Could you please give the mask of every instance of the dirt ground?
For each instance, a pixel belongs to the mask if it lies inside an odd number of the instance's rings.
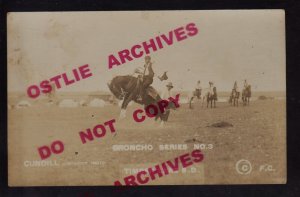
[[[193,111],[189,109],[187,104],[182,104],[176,111],[172,111],[168,123],[162,128],[150,118],[140,124],[133,121],[132,112],[141,106],[134,104],[129,107],[126,119],[118,120],[120,108],[112,105],[99,108],[86,107],[68,108],[61,108],[56,105],[49,106],[33,105],[27,108],[9,109],[8,114],[9,172],[9,186],[55,185],[113,185],[114,181],[120,180],[129,175],[124,168],[147,168],[186,153],[190,153],[194,148],[194,144],[203,144],[204,161],[199,164],[195,164],[185,171],[165,176],[148,183],[149,184],[237,184],[260,183],[286,183],[286,104],[284,100],[266,100],[264,101],[255,101],[246,106],[233,107],[226,103],[217,103],[217,108],[212,109],[202,108],[200,103],[195,102]],[[36,147],[47,145],[56,140],[64,141],[65,149],[63,153],[51,156],[46,161],[56,162],[59,166],[26,167],[24,161],[41,161]],[[82,144],[79,137],[79,131],[95,126],[116,117],[116,134],[107,133],[104,137]],[[153,151],[113,151],[112,146],[117,144],[153,144]],[[251,164],[252,170],[247,174],[240,174],[237,170],[237,162],[243,159],[248,160]],[[187,144],[187,150],[159,150],[159,144]],[[211,124],[221,122],[227,122],[233,125],[226,127],[211,127]]]

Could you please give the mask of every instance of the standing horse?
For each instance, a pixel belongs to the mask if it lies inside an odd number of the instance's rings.
[[[233,103],[233,106],[238,106],[238,101],[240,94],[241,93],[235,90],[237,89],[232,89],[232,91],[230,97],[229,102],[232,106]]]
[[[189,108],[192,109],[193,109],[192,104],[192,100],[193,102],[194,97],[198,97],[196,98],[201,99],[201,89],[195,89],[197,90],[193,91],[189,99]]]
[[[137,87],[138,85],[138,79],[135,77],[128,75],[126,76],[117,76],[112,79],[111,83],[107,84],[110,90],[116,98],[123,101],[121,106],[120,119],[122,119],[126,117],[126,109],[130,101],[134,101],[147,107],[149,104],[156,103],[161,100],[161,98],[155,89],[151,86],[150,86],[144,91],[143,92],[142,97],[142,101],[140,101],[136,98],[138,98],[139,91]],[[157,116],[158,117],[163,121],[167,121],[169,114],[170,113],[163,113],[165,114],[158,113]]]
[[[247,87],[243,89],[242,95],[243,105],[246,106],[244,105],[248,105],[250,104],[251,90],[251,85],[248,85]]]
[[[206,94],[204,94],[202,102],[202,108],[203,106],[205,98],[207,102],[207,109],[209,105],[209,101],[211,104],[211,109],[213,106],[213,102],[214,104],[214,108],[216,108],[217,95],[217,91],[216,87],[213,87],[212,93],[211,91],[207,91]]]

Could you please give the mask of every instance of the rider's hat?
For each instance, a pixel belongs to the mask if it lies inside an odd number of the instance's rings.
[[[166,87],[170,87],[173,88],[173,86],[172,82],[169,82],[166,86]]]

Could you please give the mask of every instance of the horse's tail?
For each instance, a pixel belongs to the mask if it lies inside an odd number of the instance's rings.
[[[110,83],[107,83],[109,89],[112,93],[117,99],[122,100],[123,98],[122,91],[120,87],[119,88],[117,87],[116,86],[115,82],[118,77],[119,76],[117,76],[113,78]]]

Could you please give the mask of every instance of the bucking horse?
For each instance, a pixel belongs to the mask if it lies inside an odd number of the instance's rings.
[[[130,75],[125,75],[127,76],[117,76],[112,79],[110,83],[108,83],[108,86],[110,90],[116,98],[123,101],[121,106],[120,119],[122,119],[126,117],[126,109],[130,101],[133,101],[142,105],[146,107],[151,104],[156,103],[161,100],[162,100],[157,91],[151,86],[148,87],[144,90],[142,96],[141,94],[142,99],[141,102],[138,98],[139,93],[140,94],[138,86],[138,78],[135,77]],[[170,110],[166,110],[166,112],[157,114],[155,120],[159,118],[162,122],[162,123],[167,121],[170,113]]]

